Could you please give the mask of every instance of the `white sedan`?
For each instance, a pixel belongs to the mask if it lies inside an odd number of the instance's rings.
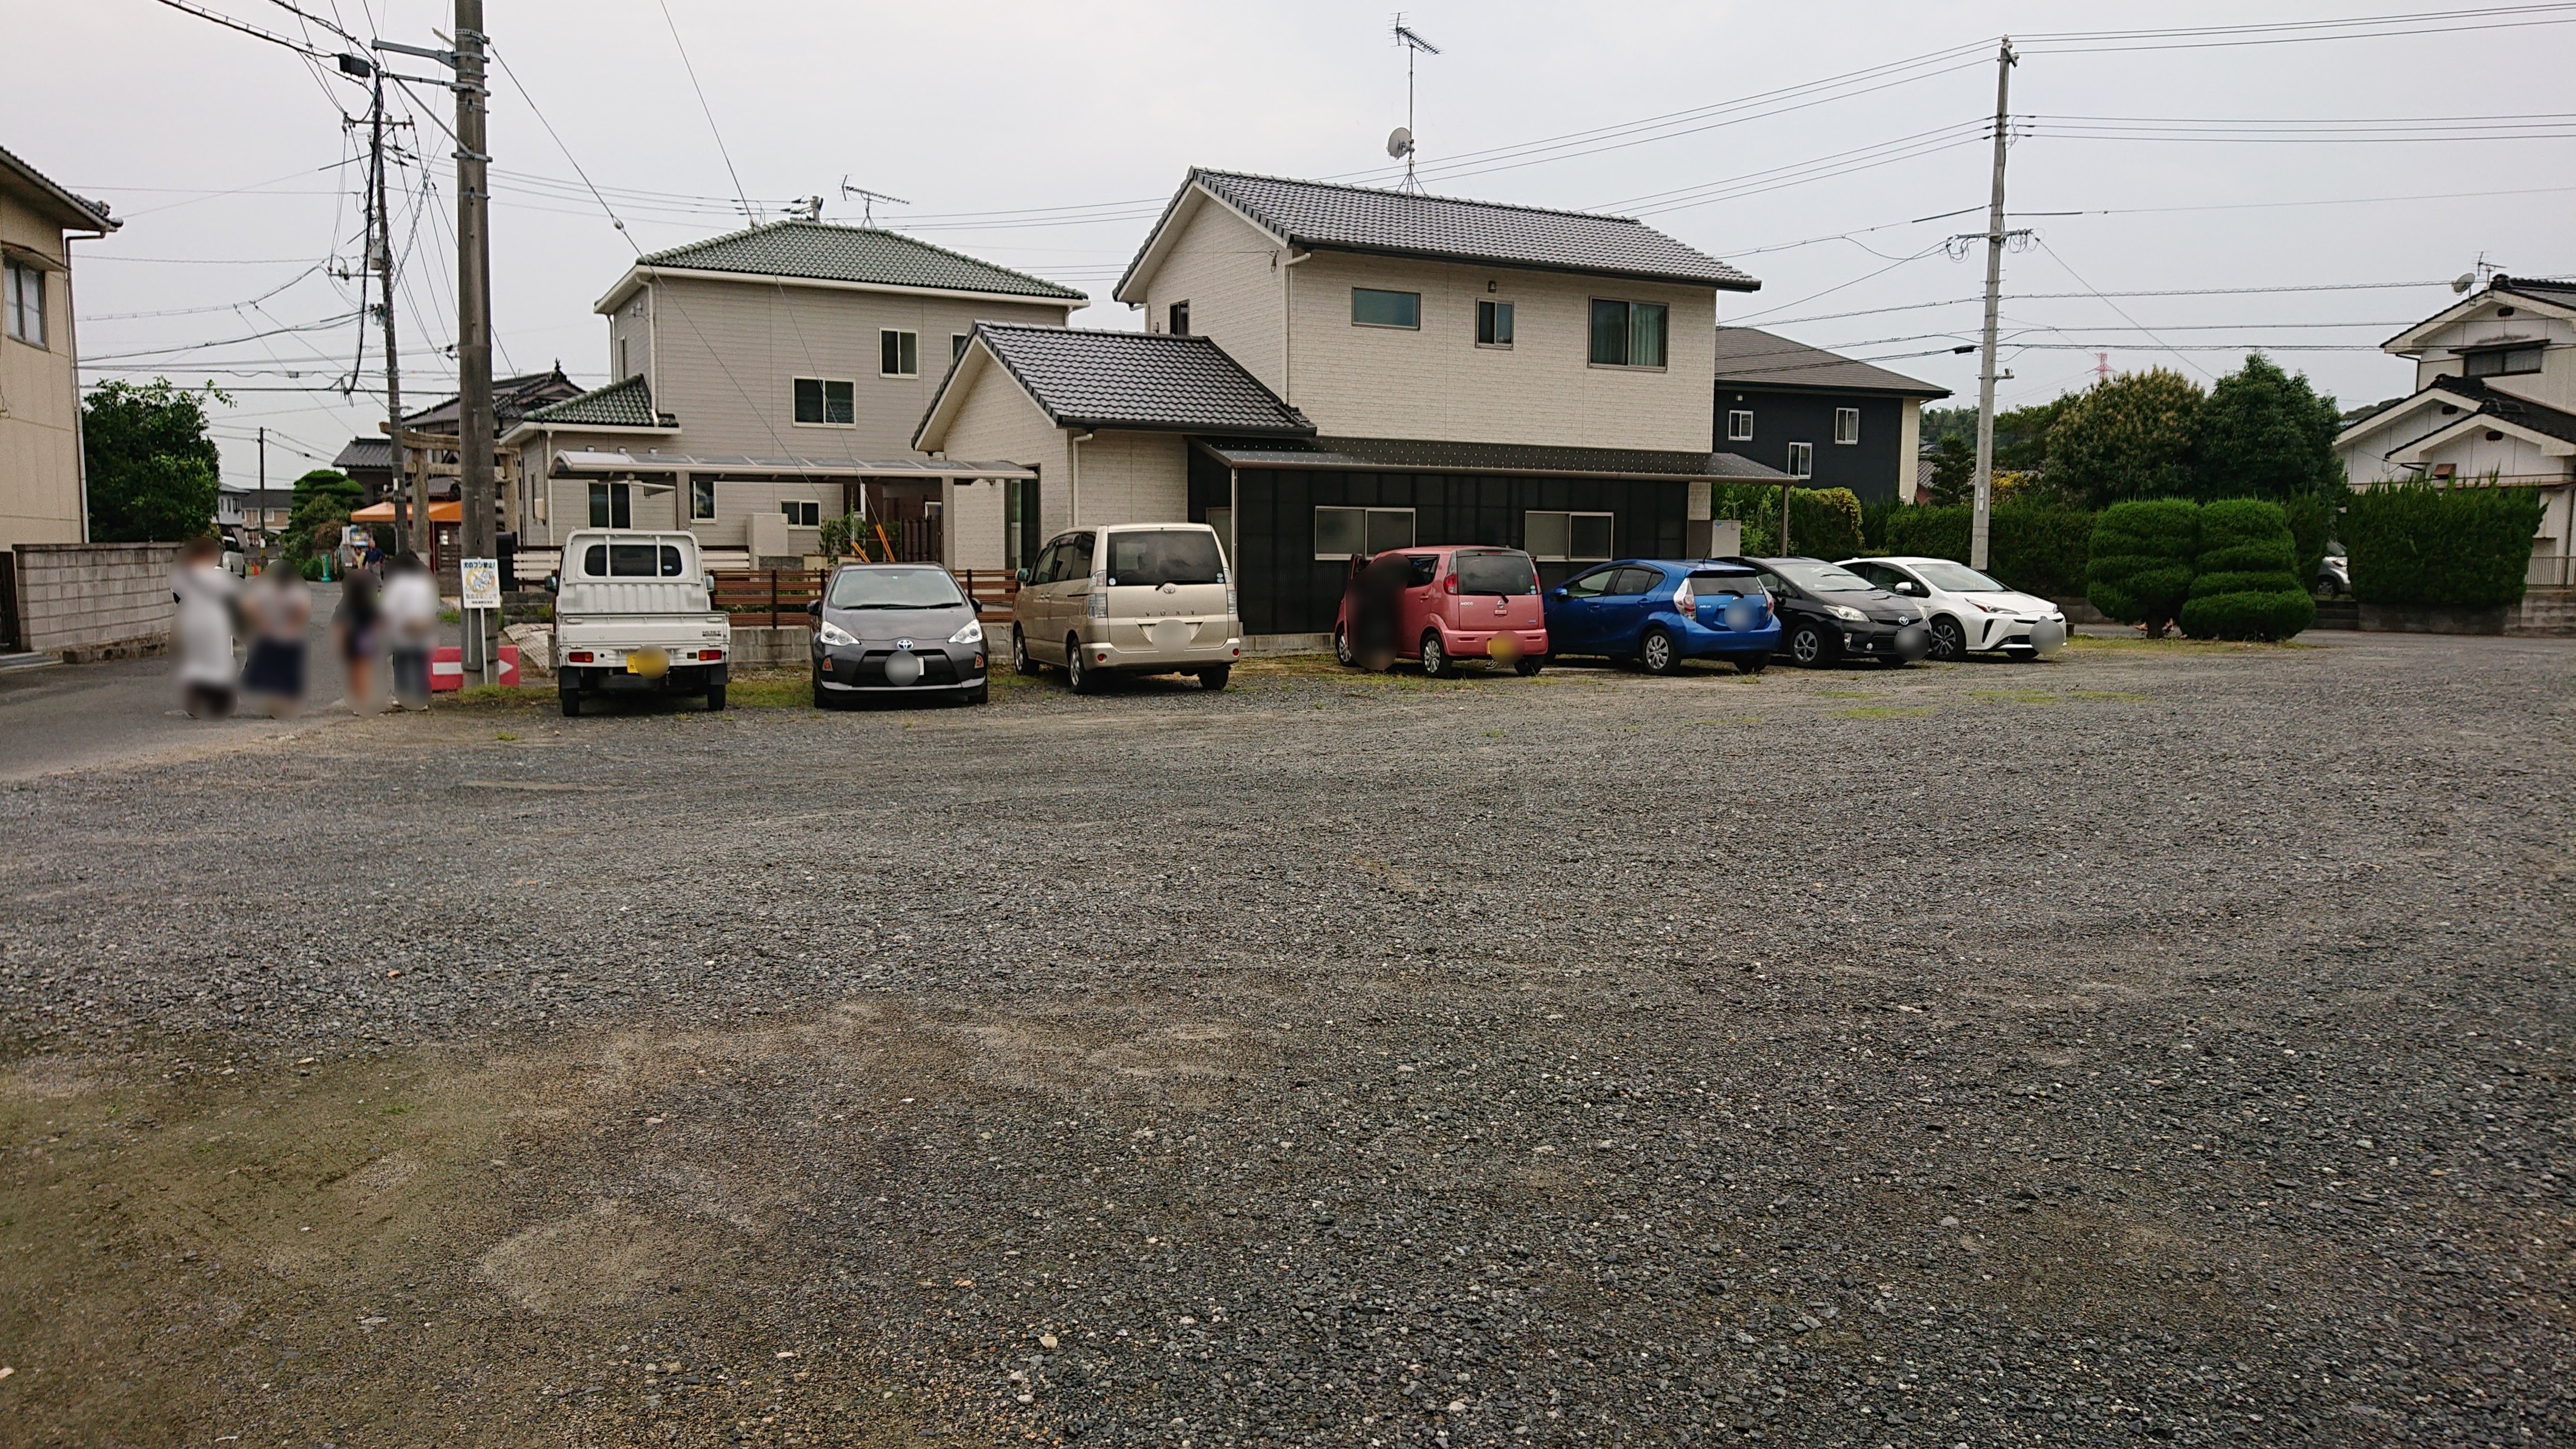
[[[1947,558],[1901,557],[1849,558],[1838,565],[1902,597],[1922,601],[1931,630],[1930,660],[1955,660],[1970,652],[2002,651],[2021,659],[2046,658],[2064,644],[2069,632],[2063,612],[2049,600],[2011,590],[1984,574]]]

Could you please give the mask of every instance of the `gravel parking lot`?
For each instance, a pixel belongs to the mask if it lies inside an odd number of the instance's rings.
[[[7,908],[1,913],[0,1444],[1138,1444],[2317,1444],[2576,1443],[2570,1123],[2571,645],[2367,637],[2311,648],[2085,644],[2051,662],[1663,680],[1602,668],[1432,682],[1295,664],[1247,668],[1225,694],[1147,682],[1093,700],[1017,683],[984,709],[652,711],[567,721],[531,708],[443,709],[215,755],[0,784]]]

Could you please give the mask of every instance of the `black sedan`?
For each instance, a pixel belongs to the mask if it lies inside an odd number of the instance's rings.
[[[986,640],[977,609],[947,570],[936,564],[852,564],[835,571],[823,595],[808,608],[815,622],[811,644],[814,704],[821,709],[869,696],[932,695],[972,704],[984,703],[988,692]]]
[[[1897,666],[1922,661],[1931,646],[1930,629],[1919,604],[1882,589],[1858,575],[1823,560],[1803,557],[1737,559],[1759,570],[1773,599],[1781,630],[1780,653],[1801,666],[1816,667],[1846,660],[1873,659]]]

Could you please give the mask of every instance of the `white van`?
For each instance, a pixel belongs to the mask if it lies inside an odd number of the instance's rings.
[[[585,695],[617,693],[661,693],[703,697],[709,710],[725,708],[731,638],[729,618],[713,606],[713,576],[703,571],[696,535],[685,531],[589,530],[571,532],[562,549],[560,571],[545,582],[555,597],[555,655],[561,713],[578,716]]]
[[[1224,689],[1243,648],[1235,587],[1216,532],[1206,524],[1158,523],[1072,529],[1049,542],[1031,567],[1021,570],[1012,640],[1015,667],[1022,674],[1037,674],[1042,663],[1063,667],[1076,693],[1094,693],[1113,672],[1194,674],[1204,689]]]

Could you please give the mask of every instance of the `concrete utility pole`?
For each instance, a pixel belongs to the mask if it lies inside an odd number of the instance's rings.
[[[370,242],[381,287],[381,318],[385,356],[387,423],[389,446],[388,496],[394,507],[394,524],[397,553],[413,548],[411,523],[416,520],[426,526],[425,482],[406,507],[407,473],[402,418],[394,296],[394,265],[390,244],[389,195],[383,150],[385,122],[382,68],[377,69],[374,79],[371,125],[371,185],[374,227]]]
[[[1998,61],[1998,95],[1994,125],[1991,197],[1985,240],[1987,250],[1982,346],[1969,566],[1980,571],[1988,566],[1994,443],[1994,396],[1997,377],[1997,340],[2001,262],[2005,241],[2005,181],[2008,132],[2009,77],[2016,60],[2007,36],[2001,44]]]
[[[487,97],[482,0],[455,0],[458,278],[459,319],[461,556],[479,559],[494,558],[497,544],[489,250],[489,200],[486,143]],[[471,613],[464,641],[464,664],[487,684],[496,682],[488,610]]]

